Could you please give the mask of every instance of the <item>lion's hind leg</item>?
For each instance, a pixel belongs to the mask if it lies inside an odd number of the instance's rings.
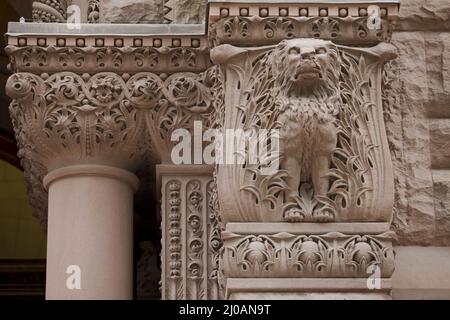
[[[337,137],[334,125],[330,124],[322,127],[319,136],[315,150],[315,157],[313,157],[312,168],[312,177],[314,189],[314,196],[317,202],[316,207],[313,212],[312,217],[313,220],[319,222],[328,222],[333,221],[335,217],[335,213],[327,204],[327,194],[329,190],[329,173],[331,156],[337,144]]]

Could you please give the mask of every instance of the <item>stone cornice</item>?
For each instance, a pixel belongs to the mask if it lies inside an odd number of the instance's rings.
[[[132,74],[144,71],[172,74],[178,72],[201,72],[211,66],[204,25],[147,25],[142,27],[135,25],[117,25],[83,24],[80,30],[69,29],[66,24],[9,23],[8,42],[6,50],[11,60],[10,68],[15,72],[29,72],[37,74],[67,71],[80,74],[107,71]]]
[[[209,3],[209,35],[213,45],[226,43],[241,46],[247,46],[275,44],[284,39],[295,38],[318,38],[332,41],[336,43],[343,44],[373,45],[383,41],[389,41],[392,33],[392,27],[398,15],[399,2],[395,0],[391,1],[323,1],[319,3],[311,1],[296,2],[287,0],[274,3],[270,1],[214,1]],[[380,29],[372,30],[368,25],[369,5],[378,5],[381,21]]]
[[[260,0],[256,1],[250,0],[231,1],[225,0],[209,0],[209,21],[212,22],[227,17],[239,16],[246,17],[256,16],[263,17],[341,17],[349,16],[354,17],[367,16],[367,10],[370,5],[378,5],[381,10],[381,15],[391,21],[395,20],[398,14],[400,0],[369,0],[357,1],[351,0],[345,1],[325,0],[319,1],[305,0],[301,1],[287,0],[280,1]]]
[[[148,70],[153,72],[170,74],[180,72],[201,72],[207,69],[211,64],[208,53],[205,49],[190,47],[163,47],[157,48],[149,46],[133,47],[128,46],[122,47],[110,46],[95,47],[91,46],[79,47],[65,47],[50,46],[42,47],[33,45],[24,47],[12,46],[6,47],[6,51],[10,57],[11,62],[10,67],[13,72],[29,72],[37,74],[61,72],[62,71],[78,73],[78,74],[96,72],[112,72],[133,74]]]
[[[277,3],[266,1],[209,1],[208,28],[203,24],[189,25],[165,24],[81,24],[79,29],[70,29],[66,23],[9,23],[7,37],[7,52],[11,58],[10,68],[15,72],[29,72],[37,74],[67,71],[79,74],[106,71],[132,74],[144,71],[169,74],[179,72],[202,72],[210,66],[209,49],[213,46],[225,43],[240,46],[271,45],[290,38],[317,38],[329,40],[339,44],[366,46],[374,45],[383,41],[389,41],[398,13],[399,2],[397,0],[365,1],[323,1],[319,3],[308,1],[299,2],[287,0]],[[380,8],[381,28],[372,31],[368,26],[368,7],[375,4]],[[42,2],[35,2],[36,6],[46,5]]]

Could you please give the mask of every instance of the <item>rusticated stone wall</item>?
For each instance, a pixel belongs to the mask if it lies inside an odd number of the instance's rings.
[[[100,22],[105,23],[161,23],[164,17],[163,8],[163,0],[156,1],[154,0],[102,0],[100,3]]]
[[[207,0],[100,0],[100,23],[177,23],[196,24],[205,22]]]
[[[390,103],[385,104],[385,116],[391,152],[394,161],[396,195],[393,228],[398,234],[398,245],[450,245],[450,2],[446,0],[402,0],[399,17],[392,41],[398,50],[399,57],[392,65],[390,71],[398,74],[398,81],[391,83]]]

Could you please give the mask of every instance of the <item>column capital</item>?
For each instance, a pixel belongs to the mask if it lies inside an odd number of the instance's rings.
[[[143,96],[142,89],[135,80],[147,76],[138,75],[127,82],[120,76],[114,73],[99,73],[92,76],[86,75],[82,76],[69,72],[60,72],[44,78],[30,73],[16,73],[9,78],[6,87],[6,92],[13,100],[10,106],[10,112],[20,147],[21,156],[41,164],[50,171],[61,167],[89,162],[132,170],[142,158],[144,151],[139,146],[144,124],[136,115],[136,109],[148,102],[152,98]]]
[[[44,176],[56,169],[76,165],[98,165],[132,171],[144,161],[147,150],[144,146],[149,143],[144,136],[145,120],[136,116],[137,109],[147,101],[136,84],[137,78],[142,81],[144,75],[135,77],[130,81],[135,85],[128,85],[124,78],[114,73],[98,73],[93,76],[76,74],[71,72],[62,72],[49,75],[40,76],[30,73],[15,73],[8,80],[5,91],[12,99],[10,114],[15,131],[25,178],[29,186],[28,191],[34,214],[45,228],[47,221],[47,193],[42,184]]]
[[[15,73],[7,81],[6,92],[12,99],[10,113],[15,131],[26,179],[30,185],[29,194],[35,213],[45,226],[47,205],[47,196],[41,182],[48,172],[62,167],[85,164],[115,167],[133,172],[146,162],[169,162],[173,143],[170,138],[173,130],[180,128],[191,129],[195,119],[209,122],[213,108],[213,97],[211,86],[218,87],[214,69],[199,74],[187,72],[175,73],[171,75],[148,72],[129,73],[101,72],[91,75],[87,73],[79,74],[71,72],[44,73],[40,75],[26,72]]]

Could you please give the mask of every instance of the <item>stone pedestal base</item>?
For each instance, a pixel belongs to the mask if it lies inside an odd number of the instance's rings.
[[[394,256],[388,224],[382,223],[328,223],[324,224],[310,223],[229,223],[222,234],[224,241],[224,248],[222,256],[223,271],[226,279],[226,298],[231,299],[390,299],[391,283],[390,278],[394,270]]]

